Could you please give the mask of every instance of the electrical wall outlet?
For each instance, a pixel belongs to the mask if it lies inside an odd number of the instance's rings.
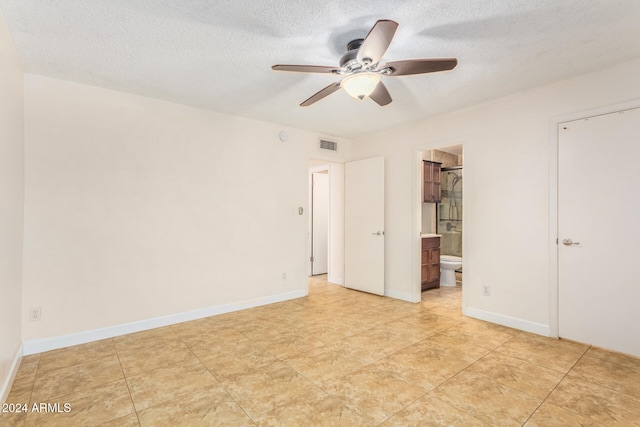
[[[483,288],[483,295],[486,296],[490,296],[491,292],[490,286],[486,285],[484,285]]]
[[[30,321],[37,321],[41,320],[42,310],[41,312],[41,307],[31,307],[30,310]]]

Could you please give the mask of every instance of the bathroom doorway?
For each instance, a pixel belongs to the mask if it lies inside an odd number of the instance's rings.
[[[422,300],[422,269],[421,263],[423,259],[421,250],[423,236],[438,235],[440,242],[440,255],[441,287],[446,285],[462,287],[463,277],[463,209],[464,182],[463,177],[463,145],[460,143],[419,150],[418,155],[419,184],[415,195],[419,201],[416,208],[417,214],[418,243],[416,245],[417,278],[415,288],[419,290],[417,300]],[[440,169],[441,197],[438,203],[424,203],[422,196],[422,187],[423,183],[422,174],[424,160],[440,163]]]

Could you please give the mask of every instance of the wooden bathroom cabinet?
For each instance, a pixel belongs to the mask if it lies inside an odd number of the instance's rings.
[[[423,202],[428,203],[439,203],[441,200],[441,163],[424,160],[423,171]]]
[[[424,291],[426,290],[440,287],[440,237],[424,237],[422,241],[421,268],[421,290]]]

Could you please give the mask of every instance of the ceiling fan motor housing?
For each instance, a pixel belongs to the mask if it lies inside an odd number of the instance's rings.
[[[354,71],[362,68],[362,64],[357,61],[358,48],[359,49],[365,39],[354,39],[347,44],[347,51],[340,59],[340,66],[345,69],[349,71]]]
[[[347,51],[355,50],[359,49],[362,44],[364,40],[365,39],[360,38],[350,41],[347,45]]]

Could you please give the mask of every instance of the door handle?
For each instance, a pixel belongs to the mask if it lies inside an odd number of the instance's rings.
[[[573,242],[570,238],[566,238],[562,240],[562,243],[566,246],[571,246],[573,245],[578,246],[581,244],[578,242]]]
[[[384,235],[384,232],[382,231],[378,231],[370,234],[374,235],[378,235],[376,236]]]

